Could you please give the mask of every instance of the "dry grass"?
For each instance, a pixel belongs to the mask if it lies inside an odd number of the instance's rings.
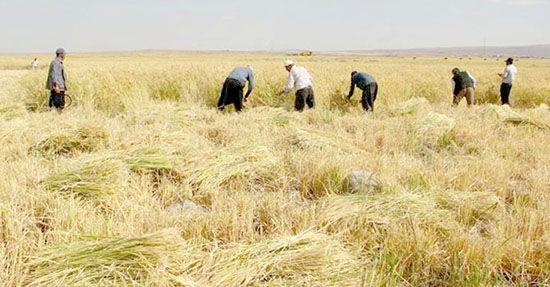
[[[386,58],[319,56],[300,59],[314,76],[317,108],[300,113],[292,112],[293,95],[276,96],[286,77],[279,55],[239,55],[152,53],[145,54],[69,55],[66,64],[75,105],[62,114],[45,111],[48,94],[43,88],[46,71],[16,70],[30,61],[23,56],[0,56],[0,99],[7,103],[0,110],[0,286],[544,286],[550,284],[549,236],[550,146],[550,67],[547,60],[519,60],[520,78],[512,93],[513,108],[497,106],[498,79],[493,75],[502,70],[501,61]],[[234,65],[253,64],[258,85],[244,113],[218,112],[214,108],[222,82]],[[366,70],[376,76],[381,88],[375,113],[365,114],[358,104],[358,95],[350,102],[344,97],[351,70]],[[451,108],[450,67],[465,67],[478,78],[477,106]],[[345,180],[350,171],[367,170],[376,176],[377,189],[351,194]],[[199,213],[170,206],[185,199],[205,208]]]

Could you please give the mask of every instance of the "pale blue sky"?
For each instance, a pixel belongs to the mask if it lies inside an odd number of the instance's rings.
[[[460,1],[432,0],[407,1],[403,0],[368,1],[352,0],[255,0],[200,0],[196,1],[170,0],[147,1],[143,0],[0,0],[0,52],[50,52],[60,45],[70,51],[108,51],[154,49],[212,50],[290,50],[295,49],[336,50],[381,49],[462,46],[482,46],[485,38],[488,46],[517,45],[550,43],[550,0],[464,0]]]

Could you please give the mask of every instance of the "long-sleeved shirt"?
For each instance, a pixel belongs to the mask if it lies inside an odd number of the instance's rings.
[[[367,89],[369,85],[370,85],[377,82],[376,81],[373,76],[369,75],[368,73],[358,72],[351,78],[351,85],[348,97],[350,98],[354,95],[355,86],[363,90]]]
[[[517,73],[517,68],[512,64],[508,65],[507,65],[502,75],[502,83],[508,84],[512,84],[515,81]]]
[[[243,88],[247,81],[248,83],[248,90],[245,96],[246,97],[247,97],[251,94],[254,89],[255,85],[254,77],[252,69],[251,69],[247,67],[237,67],[229,74],[228,78],[236,80],[240,82],[243,86]]]
[[[55,58],[51,63],[49,68],[48,77],[46,88],[49,90],[53,90],[55,85],[56,86],[62,91],[66,91],[66,80],[67,78],[64,70],[63,63],[59,58]]]
[[[313,78],[304,67],[294,66],[290,71],[288,80],[284,90],[285,93],[288,93],[295,87],[296,90],[300,90],[309,87],[313,87]]]

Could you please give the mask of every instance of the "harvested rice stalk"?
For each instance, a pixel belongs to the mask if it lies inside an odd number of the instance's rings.
[[[280,169],[279,160],[268,148],[261,146],[242,146],[238,147],[225,147],[198,154],[182,165],[182,173],[189,183],[194,186],[205,188],[218,188],[229,183],[234,179],[242,179],[241,185],[248,183],[269,181],[275,177]]]
[[[430,109],[429,101],[425,98],[413,98],[409,100],[399,104],[393,109],[389,112],[394,116],[407,115],[411,115],[415,114],[428,112]]]
[[[271,286],[275,285],[294,286],[355,286],[360,278],[356,275],[359,270],[359,265],[355,258],[337,241],[324,234],[308,232],[292,236],[262,242],[251,245],[239,245],[232,248],[212,251],[211,256],[204,258],[202,271],[209,276],[208,280],[212,286]]]
[[[0,119],[3,119],[10,120],[25,116],[27,112],[24,106],[20,105],[7,105],[9,106],[4,106],[0,107]]]
[[[107,158],[89,161],[83,164],[79,167],[65,172],[61,172],[44,179],[42,182],[46,188],[51,191],[88,200],[88,199],[101,201],[106,199],[110,196],[122,190],[124,186],[125,182],[126,167],[122,162],[114,159]]]
[[[174,156],[166,153],[159,150],[148,149],[139,150],[133,151],[123,156],[125,163],[129,165],[134,171],[169,171],[174,170],[175,166],[176,160]]]
[[[448,210],[439,208],[434,197],[428,194],[421,195],[405,192],[397,194],[377,194],[369,196],[360,194],[347,196],[338,196],[328,197],[322,207],[321,224],[333,231],[345,231],[353,234],[360,233],[368,234],[369,230],[373,228],[380,228],[389,227],[393,224],[399,224],[407,221],[411,219],[423,226],[430,227],[443,231],[454,229],[459,227]]]
[[[84,127],[70,132],[53,135],[46,138],[31,148],[31,151],[36,152],[41,155],[50,158],[55,156],[75,154],[81,152],[91,152],[97,150],[107,139],[108,135],[104,130],[98,127]]]
[[[126,237],[104,238],[89,237],[71,243],[52,246],[45,246],[39,249],[27,264],[28,273],[25,279],[25,286],[132,286],[141,285],[146,282],[150,282],[152,278],[167,278],[174,277],[171,267],[176,259],[181,255],[184,248],[184,243],[176,230],[169,229],[136,237]],[[157,276],[160,272],[163,276]],[[178,280],[183,282],[183,278]]]
[[[490,110],[494,111],[503,122],[518,125],[531,125],[540,129],[550,130],[550,125],[536,120],[528,116],[522,114],[511,109],[508,105],[498,106],[491,105],[489,108]]]

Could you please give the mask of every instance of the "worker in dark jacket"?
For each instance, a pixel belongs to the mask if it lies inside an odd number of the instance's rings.
[[[226,79],[223,86],[220,98],[218,102],[217,107],[220,111],[224,110],[227,105],[234,104],[235,108],[237,112],[241,112],[243,105],[243,100],[245,103],[252,92],[253,92],[255,83],[254,82],[253,68],[249,67],[236,67],[230,74]],[[248,81],[248,90],[246,94],[243,99],[243,95],[244,87]]]
[[[65,103],[65,93],[67,89],[66,82],[67,78],[64,67],[64,60],[66,55],[64,49],[60,48],[56,50],[56,57],[51,63],[49,69],[47,83],[46,88],[51,91],[49,103],[49,107],[51,108],[55,107],[60,112],[64,109]]]
[[[465,71],[461,71],[457,68],[452,70],[453,78],[452,77],[453,85],[453,106],[458,106],[462,98],[465,97],[468,105],[468,107],[472,107],[474,103],[474,98],[475,80],[469,72]]]
[[[378,85],[373,76],[366,73],[354,71],[351,74],[351,85],[348,97],[350,100],[353,96],[354,92],[356,86],[363,91],[361,101],[363,109],[368,112],[372,112],[374,109],[374,103],[377,97],[378,89]]]

